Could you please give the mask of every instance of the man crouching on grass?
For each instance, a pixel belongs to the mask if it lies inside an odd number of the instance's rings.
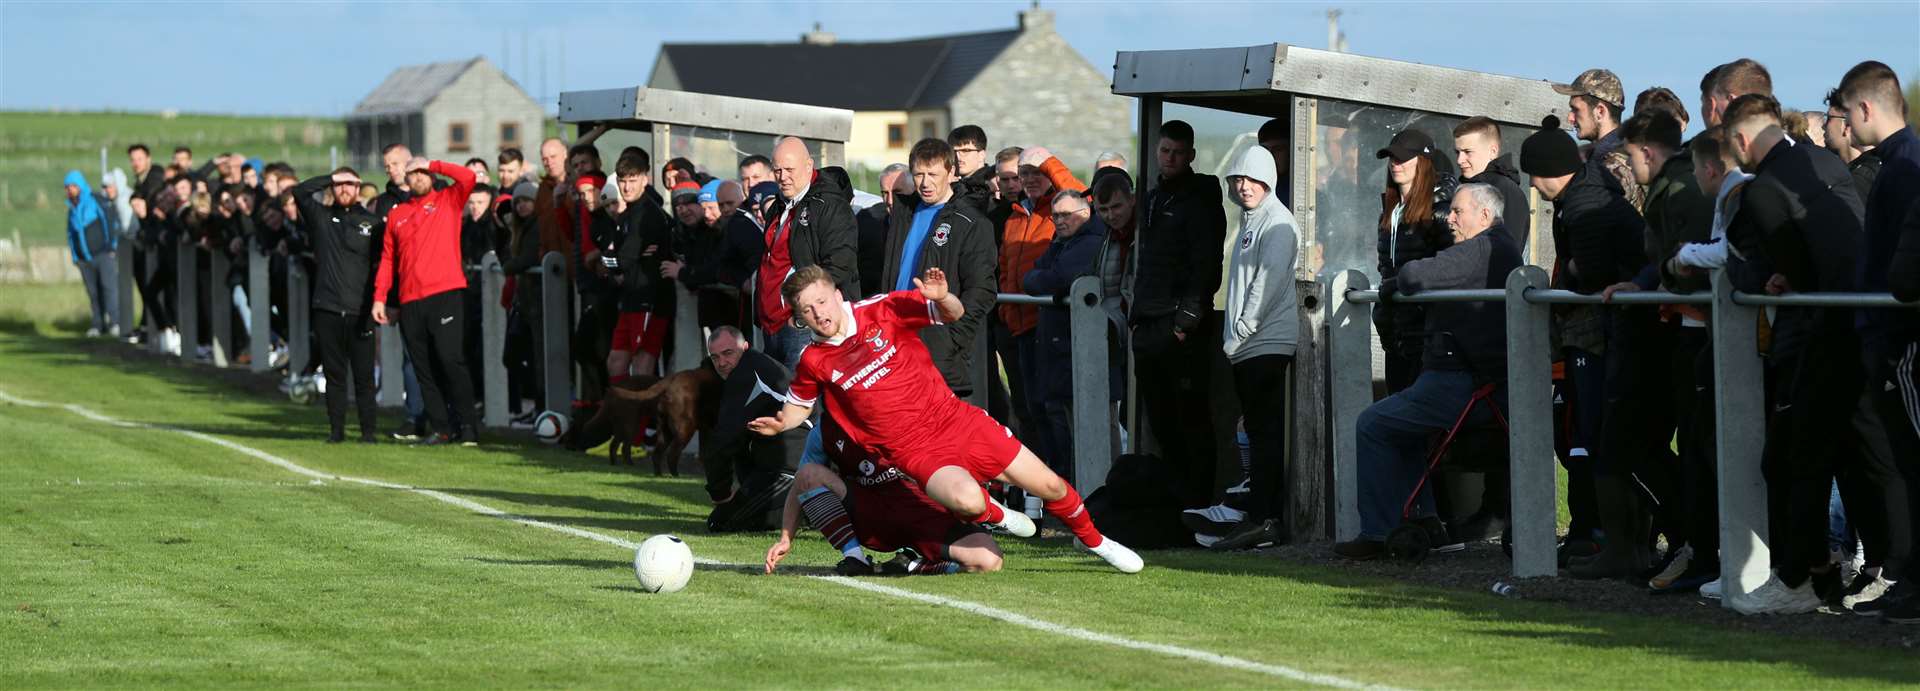
[[[1076,535],[1076,543],[1125,573],[1139,572],[1145,564],[1135,552],[1099,533],[1076,491],[985,412],[958,399],[946,385],[917,333],[923,327],[957,320],[965,310],[960,300],[949,292],[944,272],[932,268],[913,282],[917,290],[901,290],[852,304],[846,302],[825,270],[812,265],[795,271],[782,284],[783,298],[814,338],[801,354],[786,403],[777,417],[756,418],[747,425],[754,432],[772,436],[805,422],[823,391],[849,438],[894,463],[925,490],[926,494],[962,521],[1000,527],[1022,538],[1036,533],[1032,520],[993,502],[980,483],[998,478],[1044,500],[1046,510],[1064,522]]]

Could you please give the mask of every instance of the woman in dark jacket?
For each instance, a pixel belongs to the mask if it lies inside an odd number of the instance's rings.
[[[1413,128],[1396,134],[1388,146],[1377,151],[1376,158],[1389,159],[1389,168],[1378,225],[1378,269],[1382,281],[1393,279],[1404,264],[1433,256],[1453,243],[1444,216],[1457,183],[1448,165],[1427,134]],[[1419,373],[1425,334],[1425,306],[1383,303],[1374,310],[1374,320],[1385,355],[1388,393],[1396,392],[1412,384]]]

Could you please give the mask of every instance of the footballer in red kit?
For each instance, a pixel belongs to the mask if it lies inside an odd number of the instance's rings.
[[[1138,572],[1144,565],[1138,554],[1099,533],[1076,491],[985,412],[954,397],[919,338],[918,329],[961,317],[965,307],[948,289],[945,273],[935,267],[913,281],[916,289],[899,291],[849,305],[824,269],[812,265],[795,271],[782,285],[783,296],[797,320],[813,332],[813,342],[802,351],[788,398],[779,415],[749,421],[749,429],[763,435],[777,434],[802,424],[822,397],[851,439],[896,464],[934,500],[960,520],[996,526],[1022,538],[1036,533],[1032,519],[997,504],[980,484],[998,478],[1041,498],[1047,511],[1063,521],[1076,536],[1076,542],[1124,573]]]
[[[870,575],[875,570],[862,548],[900,554],[879,568],[886,575],[934,575],[960,572],[992,572],[1000,569],[1003,556],[991,535],[979,525],[958,520],[948,510],[928,497],[901,469],[850,438],[832,414],[826,414],[810,433],[784,509],[780,537],[767,553],[766,566],[768,574],[788,554],[801,514],[845,557],[835,570],[842,575]]]

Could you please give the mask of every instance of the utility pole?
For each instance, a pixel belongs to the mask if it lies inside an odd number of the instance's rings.
[[[1347,52],[1347,42],[1343,32],[1339,29],[1339,19],[1343,12],[1338,9],[1328,9],[1325,14],[1327,19],[1328,32],[1327,47],[1329,51],[1341,53]]]

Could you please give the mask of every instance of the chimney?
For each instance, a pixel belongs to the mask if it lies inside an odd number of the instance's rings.
[[[830,46],[836,43],[836,37],[833,33],[823,31],[820,22],[815,22],[811,31],[802,34],[801,38],[801,42],[806,45]]]
[[[1038,0],[1034,0],[1030,9],[1018,13],[1019,27],[1023,32],[1032,31],[1052,31],[1053,25],[1053,12],[1040,9]]]

